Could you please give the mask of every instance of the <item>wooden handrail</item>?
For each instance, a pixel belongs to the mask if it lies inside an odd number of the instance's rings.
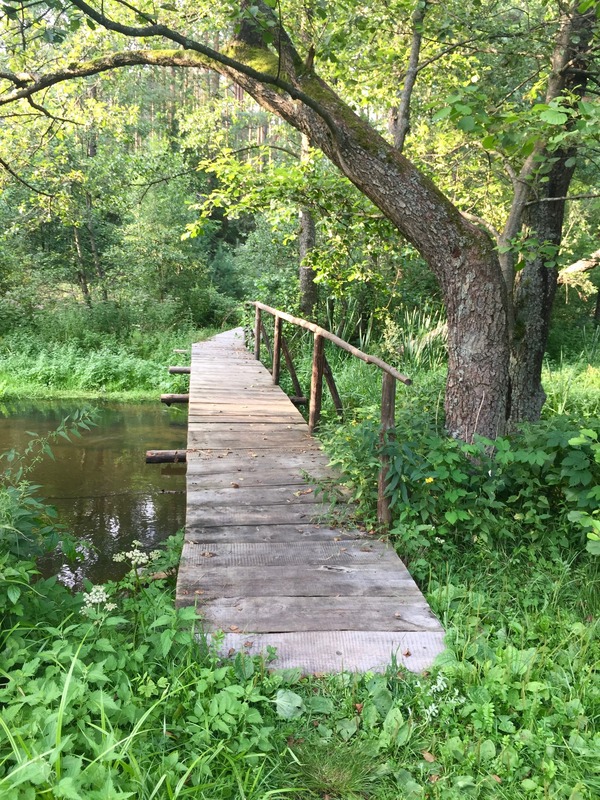
[[[254,352],[255,359],[260,360],[260,342],[263,337],[273,361],[272,377],[275,384],[279,383],[282,348],[297,392],[300,388],[282,332],[282,320],[314,333],[314,343],[309,410],[309,432],[313,432],[318,423],[321,410],[323,377],[325,376],[337,410],[341,414],[341,402],[328,364],[324,352],[324,340],[330,341],[340,348],[366,363],[376,365],[383,372],[382,390],[380,441],[380,466],[378,482],[378,521],[382,527],[388,528],[391,522],[391,500],[386,492],[389,467],[389,457],[384,454],[386,440],[392,435],[395,424],[395,408],[396,380],[410,386],[412,381],[378,357],[367,354],[318,325],[255,301]],[[272,349],[261,316],[262,310],[274,316],[275,324],[275,332]]]
[[[258,301],[252,303],[258,311],[262,310],[267,312],[274,316],[308,330],[332,342],[342,349],[350,353],[366,363],[373,364],[403,383],[407,385],[411,385],[413,380],[403,375],[390,365],[377,357],[365,353],[329,331],[315,324],[301,318],[298,318],[279,310],[273,308]]]

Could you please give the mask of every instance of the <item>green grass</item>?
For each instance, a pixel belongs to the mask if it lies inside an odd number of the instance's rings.
[[[109,334],[99,334],[91,341],[46,341],[39,335],[26,335],[6,337],[0,343],[0,396],[6,399],[24,397],[62,398],[66,397],[85,398],[101,397],[134,400],[155,398],[158,393],[186,391],[187,383],[185,376],[170,376],[166,368],[173,363],[189,364],[189,356],[173,353],[174,348],[189,350],[191,343],[211,337],[217,331],[186,328],[162,334],[149,332],[145,335],[137,332],[121,340]]]
[[[81,616],[82,599],[41,581],[4,608],[0,696],[4,708],[0,728],[0,791],[3,798],[51,797],[96,798],[130,796],[144,800],[180,797],[261,800],[290,797],[300,800],[323,798],[387,800],[394,798],[565,798],[591,800],[600,792],[600,715],[598,599],[600,576],[596,563],[586,560],[557,565],[538,558],[512,566],[506,553],[475,548],[461,565],[433,566],[424,589],[448,631],[447,648],[434,669],[420,677],[391,666],[386,675],[301,676],[298,670],[271,671],[267,662],[240,657],[225,663],[195,641],[194,610],[174,611],[171,582],[149,580],[132,571],[122,584],[106,586],[107,598],[87,605],[87,616]],[[29,624],[35,610],[38,625]]]

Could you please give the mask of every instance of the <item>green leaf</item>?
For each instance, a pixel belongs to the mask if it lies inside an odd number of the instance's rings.
[[[161,646],[161,650],[163,658],[167,656],[173,644],[173,630],[168,629],[163,631],[160,637]]]
[[[358,729],[358,723],[356,719],[352,718],[346,718],[339,721],[336,725],[336,730],[344,741],[348,741],[356,732]]]
[[[569,117],[565,113],[554,109],[548,109],[540,114],[540,119],[545,122],[551,125],[564,125]]]
[[[433,116],[432,119],[433,122],[437,122],[450,116],[452,110],[452,106],[445,106],[437,111]]]
[[[476,127],[476,123],[475,118],[469,115],[461,118],[458,122],[458,127],[462,130],[466,132],[472,131]]]
[[[316,695],[307,699],[306,704],[307,709],[313,713],[322,714],[331,714],[334,710],[334,706],[332,700]]]
[[[57,785],[53,787],[53,793],[56,798],[63,798],[66,800],[83,800],[84,796],[78,791],[76,783],[72,777],[66,777],[61,779]]]
[[[21,594],[21,590],[20,587],[13,585],[9,585],[7,592],[8,597],[12,604],[16,604]]]
[[[588,540],[586,546],[586,550],[594,555],[600,555],[600,538],[594,536],[594,534],[588,534]]]
[[[496,755],[496,748],[494,742],[490,739],[485,739],[481,744],[479,752],[480,757],[481,761],[487,761],[493,759]]]
[[[301,716],[304,711],[304,701],[300,696],[290,690],[285,690],[279,689],[276,698],[276,705],[277,715],[283,719],[295,719]]]

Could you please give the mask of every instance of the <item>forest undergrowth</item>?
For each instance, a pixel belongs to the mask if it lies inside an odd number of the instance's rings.
[[[38,580],[33,556],[62,537],[52,513],[5,455],[0,502],[1,549],[0,588],[1,643],[0,670],[0,796],[9,800],[36,798],[203,798],[210,800],[285,798],[359,800],[493,798],[560,798],[590,800],[600,794],[599,562],[585,537],[596,525],[600,472],[599,426],[580,386],[571,416],[553,416],[514,439],[498,440],[493,458],[484,443],[467,447],[442,436],[443,366],[413,361],[403,367],[416,381],[399,395],[397,436],[389,443],[394,519],[390,537],[410,567],[447,632],[446,650],[429,672],[416,676],[392,662],[386,674],[301,675],[298,670],[271,670],[268,661],[239,657],[222,663],[212,646],[197,644],[201,628],[192,609],[174,610],[174,572],[182,539],[170,541],[164,553],[145,553],[136,546],[123,556],[131,568],[124,580],[72,594],[54,580]],[[342,469],[362,523],[369,527],[374,523],[377,371],[330,355],[341,391],[353,407],[344,425],[324,424],[322,435],[334,463]]]

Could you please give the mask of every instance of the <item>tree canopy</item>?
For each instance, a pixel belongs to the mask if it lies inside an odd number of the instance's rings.
[[[451,434],[468,441],[477,433],[492,437],[520,421],[538,418],[544,399],[541,368],[561,259],[585,257],[598,248],[593,246],[598,108],[597,2],[443,3],[276,3],[271,0],[223,4],[218,9],[203,3],[90,3],[74,0],[69,3],[6,3],[0,104],[4,109],[4,152],[25,129],[30,142],[15,156],[2,156],[2,166],[28,190],[37,189],[40,205],[50,198],[54,214],[59,203],[50,191],[52,167],[41,168],[31,156],[41,140],[57,140],[71,118],[81,130],[89,127],[100,102],[89,89],[91,76],[140,68],[168,68],[173,91],[193,96],[209,71],[247,92],[259,106],[288,123],[331,161],[398,233],[398,250],[406,241],[423,256],[439,282],[447,313],[449,365],[446,399],[446,423]],[[110,171],[99,165],[94,189],[60,177],[62,213],[78,236],[83,227],[92,241],[93,216],[102,213],[102,198],[116,197]],[[122,104],[109,102],[108,117],[137,113],[159,101],[122,86]],[[571,187],[575,196],[593,200],[581,226],[572,223],[565,247],[563,226]],[[62,158],[69,175],[77,176],[76,158],[57,145],[50,162],[55,169]],[[191,71],[198,75],[192,81],[178,76]],[[219,95],[218,79],[207,96]],[[144,173],[144,166],[133,163],[132,172]],[[88,137],[87,158],[95,157]],[[36,164],[30,175],[26,161]],[[125,168],[114,171],[122,180]]]

